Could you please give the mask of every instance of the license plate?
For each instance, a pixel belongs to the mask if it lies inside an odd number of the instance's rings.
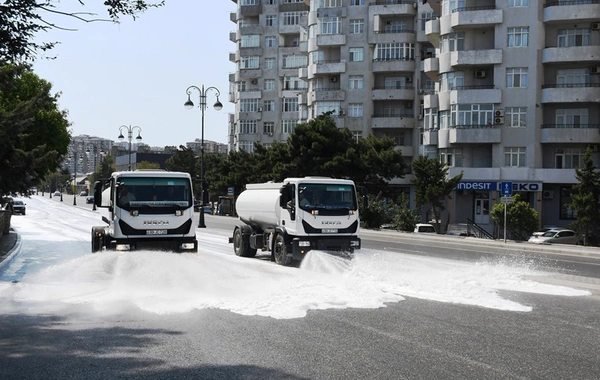
[[[167,234],[167,230],[165,229],[161,230],[147,230],[146,233],[148,235],[163,235]]]
[[[338,231],[338,229],[323,229],[323,233],[337,233]]]

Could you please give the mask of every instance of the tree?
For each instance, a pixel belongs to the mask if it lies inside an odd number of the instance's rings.
[[[441,231],[441,213],[445,208],[445,203],[446,199],[450,199],[450,195],[462,178],[463,174],[456,175],[452,178],[448,179],[448,167],[440,162],[437,158],[429,158],[425,156],[421,156],[412,163],[414,178],[413,176],[412,182],[415,186],[416,203],[418,208],[425,206],[429,206],[433,212],[433,215],[438,233]]]
[[[571,192],[571,202],[568,206],[574,210],[576,215],[576,221],[572,223],[570,227],[576,232],[585,245],[597,245],[600,241],[599,227],[600,225],[600,173],[595,166],[593,162],[592,155],[593,150],[588,146],[583,158],[583,167],[576,169],[575,174],[576,178],[579,182],[572,187]]]
[[[521,199],[519,193],[512,196],[513,202],[506,205],[506,228],[515,234],[518,240],[525,240],[539,227],[539,216],[537,212],[529,203]],[[505,206],[501,202],[494,205],[490,214],[495,223],[501,226],[504,226],[504,210]]]
[[[143,170],[149,170],[147,169],[153,170],[160,169],[160,164],[156,162],[144,161],[142,161],[136,165],[136,169]]]
[[[46,175],[55,171],[68,151],[70,140],[68,129],[67,113],[58,109],[58,95],[51,96],[51,84],[35,75],[27,65],[5,65],[0,68],[0,194],[14,193],[27,194],[28,189],[39,184]]]
[[[112,155],[108,154],[108,155],[104,156],[102,160],[99,165],[95,169],[95,170],[90,179],[90,181],[93,185],[98,180],[110,178],[110,177],[115,170],[116,166]]]
[[[40,50],[45,51],[52,49],[58,42],[38,42],[35,37],[40,32],[46,32],[52,29],[66,29],[49,20],[49,16],[56,15],[78,20],[84,23],[104,21],[118,23],[121,16],[129,16],[134,19],[141,13],[148,9],[163,6],[165,2],[152,3],[142,0],[105,0],[104,4],[107,10],[108,18],[97,18],[95,14],[90,12],[72,11],[65,10],[59,0],[7,0],[0,4],[0,63],[16,62],[34,58]],[[77,0],[80,6],[85,7],[86,0]]]

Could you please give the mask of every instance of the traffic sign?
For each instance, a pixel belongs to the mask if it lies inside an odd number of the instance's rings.
[[[509,204],[513,202],[513,200],[512,196],[505,196],[501,197],[501,202],[504,204]]]
[[[502,196],[509,196],[513,194],[513,183],[511,182],[501,182],[501,192]]]

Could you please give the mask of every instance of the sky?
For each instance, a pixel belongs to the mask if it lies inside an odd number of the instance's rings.
[[[545,276],[526,263],[465,262],[386,251],[362,249],[355,252],[353,261],[318,251],[310,251],[299,268],[279,266],[267,259],[236,257],[228,240],[232,232],[210,227],[211,218],[221,218],[207,215],[206,228],[196,230],[199,242],[199,252],[178,254],[146,251],[90,253],[90,231],[92,225],[101,225],[99,211],[93,212],[90,205],[73,206],[68,202],[60,202],[58,197],[33,196],[27,200],[27,216],[12,216],[11,226],[21,235],[21,250],[13,259],[0,265],[0,315],[12,313],[36,314],[49,313],[66,317],[101,318],[108,315],[123,315],[133,310],[158,315],[180,314],[202,309],[220,309],[243,315],[252,315],[280,319],[304,318],[312,310],[359,308],[366,309],[384,308],[388,303],[401,303],[406,297],[517,312],[531,312],[535,306],[510,299],[511,291],[566,296],[588,296],[590,292],[535,281],[536,276]]]
[[[229,74],[235,71],[235,65],[229,61],[229,53],[236,51],[236,45],[229,40],[229,33],[236,30],[236,25],[230,21],[230,13],[236,11],[236,5],[232,0],[200,1],[167,0],[164,7],[147,11],[134,21],[125,16],[118,25],[105,22],[84,23],[63,17],[46,17],[62,27],[79,29],[75,31],[55,30],[38,35],[38,41],[61,41],[57,47],[37,60],[33,67],[37,75],[53,84],[53,93],[61,92],[59,107],[68,111],[73,136],[83,134],[101,137],[117,141],[120,125],[139,126],[144,143],[151,146],[182,145],[201,137],[202,120],[200,107],[188,111],[182,106],[187,99],[186,89],[190,86],[216,87],[220,91],[221,111],[213,110],[216,92],[208,89],[206,102],[204,139],[227,143],[228,114],[234,112],[234,105],[228,101],[229,85]],[[85,8],[78,7],[76,2],[63,2],[60,9],[72,11],[96,11],[99,17],[108,17],[101,3],[93,0]],[[199,92],[192,92],[191,99],[197,106],[200,98]],[[56,56],[53,61],[44,58]]]

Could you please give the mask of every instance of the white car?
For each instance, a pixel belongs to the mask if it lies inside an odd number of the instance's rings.
[[[574,231],[566,229],[550,229],[542,234],[541,236],[533,236],[529,238],[528,242],[539,244],[578,244],[578,238]]]
[[[416,233],[436,233],[436,231],[433,225],[432,224],[418,223],[420,224],[416,224],[414,231]]]

